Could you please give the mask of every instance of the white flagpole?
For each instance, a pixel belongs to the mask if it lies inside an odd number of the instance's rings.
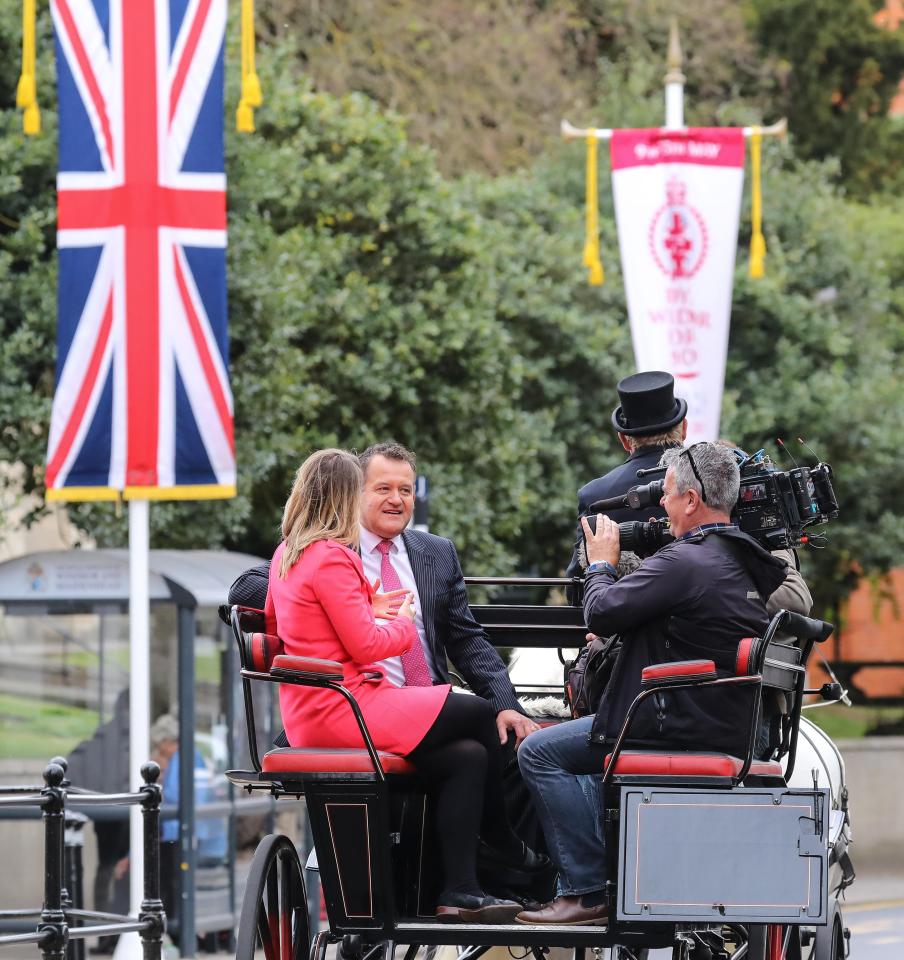
[[[149,610],[149,500],[129,500],[129,552],[130,694],[129,759],[129,787],[134,792],[143,784],[139,768],[149,759],[150,696]],[[144,852],[141,806],[130,806],[130,913],[137,918],[143,897]],[[134,933],[121,934],[114,956],[115,960],[139,960],[142,954],[139,935]]]
[[[684,86],[686,78],[682,71],[683,59],[676,18],[672,17],[670,23],[667,62],[668,71],[664,79],[665,85],[665,128],[672,130],[682,129],[684,125]]]

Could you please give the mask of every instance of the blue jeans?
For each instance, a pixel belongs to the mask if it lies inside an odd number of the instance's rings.
[[[601,891],[605,887],[606,875],[602,796],[598,780],[586,774],[603,774],[604,751],[589,744],[588,739],[593,720],[592,716],[557,724],[531,734],[520,746],[518,753],[519,764],[524,780],[532,794],[551,857],[559,869],[559,891],[567,896]]]

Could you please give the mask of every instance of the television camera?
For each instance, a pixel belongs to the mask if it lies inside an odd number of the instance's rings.
[[[821,546],[823,537],[806,532],[811,527],[838,517],[838,504],[832,484],[833,472],[830,465],[820,462],[814,467],[797,467],[784,471],[777,470],[769,457],[761,450],[750,456],[739,454],[741,479],[738,499],[731,516],[742,531],[751,536],[769,551],[794,548],[806,545]],[[645,522],[631,521],[619,524],[621,548],[646,557],[673,540],[666,519]],[[624,495],[593,502],[588,509],[588,522],[595,531],[595,514],[618,507],[629,507],[636,510],[659,503],[663,494],[664,480],[656,479],[646,484],[633,487]],[[638,477],[665,472],[666,467],[655,467],[637,472]]]

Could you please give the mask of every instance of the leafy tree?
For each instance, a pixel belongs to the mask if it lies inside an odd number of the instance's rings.
[[[515,168],[540,153],[568,106],[589,101],[594,81],[593,65],[582,59],[583,51],[573,42],[574,10],[571,0],[552,4],[530,0],[435,0],[429,3],[407,0],[375,4],[366,0],[333,0],[328,4],[300,4],[291,0],[273,0],[261,9],[261,19],[272,38],[289,38],[307,75],[311,77],[317,89],[339,95],[353,89],[368,94],[385,107],[407,115],[411,139],[434,147],[440,169],[446,173],[474,169],[495,173]]]
[[[530,567],[547,574],[562,568],[570,552],[575,488],[621,460],[609,421],[617,380],[633,368],[604,158],[601,163],[606,287],[589,288],[581,265],[583,160],[579,146],[554,142],[530,169],[493,180],[475,173],[454,181],[440,177],[432,151],[408,141],[403,121],[358,94],[339,98],[316,92],[298,75],[295,49],[287,42],[262,52],[258,62],[267,94],[255,137],[228,136],[231,346],[239,470],[239,497],[227,502],[159,504],[152,509],[153,541],[158,546],[225,546],[267,554],[276,542],[280,512],[295,468],[308,451],[326,445],[357,447],[390,435],[413,446],[432,482],[431,525],[458,542],[468,571],[497,573]],[[751,450],[778,436],[803,435],[835,469],[843,516],[830,527],[831,549],[808,559],[808,572],[826,612],[852,583],[851,569],[882,570],[900,556],[902,523],[896,497],[902,391],[894,377],[904,343],[898,206],[854,204],[835,189],[838,164],[798,161],[787,148],[770,143],[766,160],[767,278],[748,281],[743,254],[738,268],[722,430]],[[45,137],[24,143],[12,104],[16,36],[0,36],[2,162],[0,181],[0,347],[5,373],[0,389],[0,460],[25,464],[27,490],[40,489],[52,387],[55,266],[53,227],[54,119],[50,62],[41,65]],[[657,70],[621,56],[604,64],[597,114],[637,125],[656,124],[662,112]],[[72,507],[75,521],[103,544],[124,542],[125,522],[109,504]],[[47,17],[41,19],[42,57],[50,58]],[[0,15],[9,24],[14,0],[0,0]]]
[[[38,92],[45,135],[37,138],[23,137],[21,116],[14,103],[19,70],[21,43],[21,5],[11,0],[0,0],[0,129],[0,370],[0,460],[24,465],[12,474],[0,473],[0,485],[11,483],[28,494],[41,486],[52,390],[56,305],[55,208],[56,126],[53,55],[49,12],[43,8],[38,21]]]
[[[853,192],[864,197],[884,185],[900,186],[902,171],[901,159],[904,131],[886,115],[904,70],[904,39],[899,31],[882,30],[872,19],[880,4],[866,0],[762,0],[751,6],[761,46],[784,61],[786,78],[782,101],[799,154],[806,158],[839,157],[844,181]]]

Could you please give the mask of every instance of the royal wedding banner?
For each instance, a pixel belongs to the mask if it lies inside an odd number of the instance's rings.
[[[611,142],[612,183],[622,265],[637,371],[664,369],[676,377],[676,394],[688,400],[688,442],[717,439],[725,369],[745,154],[743,131],[739,128],[678,130],[644,129],[614,131]]]

